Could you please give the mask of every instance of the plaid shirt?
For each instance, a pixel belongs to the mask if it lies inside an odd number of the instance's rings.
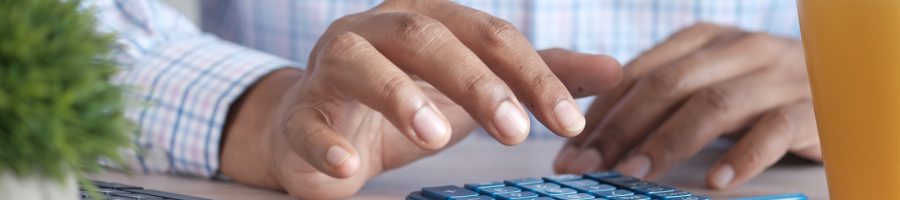
[[[201,5],[203,22],[202,30],[171,9],[154,0],[85,0],[85,6],[96,9],[100,31],[118,33],[118,49],[115,56],[123,68],[114,81],[134,87],[129,96],[139,102],[126,115],[139,124],[137,143],[145,152],[135,156],[131,165],[147,172],[163,172],[208,177],[215,175],[218,171],[220,143],[229,106],[254,82],[273,70],[288,67],[303,67],[314,44],[330,23],[341,16],[366,10],[378,4],[375,0],[258,0],[251,1],[204,0]],[[700,21],[735,26],[752,31],[762,31],[789,37],[799,37],[796,9],[793,0],[461,0],[457,3],[490,13],[516,25],[537,48],[561,47],[584,52],[608,54],[623,62],[628,61],[680,29]],[[534,137],[549,137],[548,130],[532,119]],[[578,100],[583,107],[593,99]]]

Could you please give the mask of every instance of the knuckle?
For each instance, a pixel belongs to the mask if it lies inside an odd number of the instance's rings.
[[[551,73],[546,73],[536,72],[531,74],[531,79],[530,85],[531,90],[539,92],[548,93],[554,88],[554,86],[559,84],[557,77]]]
[[[734,106],[735,101],[731,94],[728,90],[716,87],[715,87],[702,91],[698,98],[699,103],[707,106],[715,111],[726,111],[732,109],[735,105]]]
[[[417,8],[427,7],[427,6],[446,1],[447,0],[416,0],[412,1],[408,0],[385,0],[381,5],[381,7],[387,7],[404,9],[405,10],[409,10]]]
[[[325,152],[320,149],[314,149],[318,146],[313,144],[322,142],[319,140],[329,132],[326,129],[319,127],[321,128],[307,128],[303,133],[299,135],[298,141],[303,147],[305,151],[303,152]]]
[[[340,62],[348,57],[353,57],[356,52],[360,52],[359,50],[365,46],[366,42],[365,40],[351,32],[341,32],[332,37],[330,41],[328,41],[322,50],[322,54],[319,59],[321,63],[327,66],[338,66]]]
[[[351,49],[355,47],[359,46],[365,43],[365,42],[362,38],[351,32],[343,32],[336,34],[327,47],[333,49],[340,50]]]
[[[699,22],[690,26],[688,29],[701,30],[706,30],[715,29],[719,27],[719,26],[709,22]]]
[[[709,39],[713,39],[719,36],[724,33],[736,32],[738,29],[731,27],[719,25],[707,22],[699,22],[678,31],[669,38],[678,38],[682,39],[693,40],[699,42],[705,41]]]
[[[772,124],[783,127],[785,133],[792,133],[798,130],[797,126],[792,118],[793,118],[791,110],[787,109],[777,109],[770,112],[767,117],[767,123]]]
[[[677,89],[681,87],[682,81],[681,77],[677,74],[673,73],[666,73],[666,71],[661,72],[655,72],[644,78],[641,82],[646,85],[649,89],[653,90],[658,93],[663,93],[672,91]]]
[[[490,87],[495,86],[506,85],[502,83],[495,84],[496,79],[495,81],[490,74],[486,73],[479,73],[474,76],[466,81],[465,80],[464,87],[464,94],[469,97],[479,97],[490,92]]]
[[[424,15],[408,13],[400,13],[398,17],[396,18],[398,27],[398,36],[404,40],[409,41],[430,41],[436,38],[443,36],[445,30],[441,28],[442,26],[439,22]]]
[[[417,1],[413,1],[401,0],[384,0],[381,5],[384,6],[395,6],[393,7],[400,6],[404,6],[409,3],[415,2]]]
[[[743,37],[745,41],[752,43],[757,43],[770,41],[770,40],[774,39],[774,37],[766,33],[760,32],[750,32],[752,33],[748,33],[745,37]]]
[[[622,135],[625,129],[623,127],[623,123],[620,122],[619,118],[612,118],[611,120],[603,125],[600,130],[599,129],[601,135],[602,134],[606,136],[615,137],[614,139],[624,139]]]
[[[566,53],[567,51],[566,49],[558,47],[552,47],[554,48],[550,48],[542,50],[544,52],[557,54],[562,53]]]
[[[511,23],[502,19],[497,18],[486,14],[480,14],[479,20],[480,19],[484,20],[481,34],[485,44],[496,47],[509,46],[515,39],[517,35],[518,31],[516,27]]]
[[[744,150],[742,155],[738,155],[740,156],[742,161],[743,161],[743,165],[755,165],[762,164],[765,160],[765,155],[764,155],[762,150],[761,150],[760,146],[752,144],[751,144],[749,148],[747,148]]]
[[[330,27],[345,27],[352,23],[358,14],[353,14],[355,15],[349,15],[341,17],[337,19],[331,23]]]
[[[385,95],[381,98],[387,102],[387,105],[393,105],[397,104],[391,102],[398,102],[405,98],[410,98],[410,95],[408,95],[409,88],[405,81],[407,81],[406,77],[393,75],[388,77],[384,80],[384,86],[380,94]]]
[[[679,146],[678,139],[675,138],[678,137],[674,134],[668,133],[664,133],[658,135],[655,140],[656,142],[655,146],[661,150],[661,151],[658,152],[668,152],[675,155],[680,156],[682,156],[681,155],[683,151],[680,151]]]
[[[602,140],[600,145],[608,145],[610,148],[606,150],[616,151],[612,154],[620,150],[615,147],[626,146],[630,146],[634,143],[633,139],[637,136],[630,135],[630,133],[627,133],[623,123],[620,123],[621,119],[614,119],[609,123],[605,124],[599,131],[603,135]]]
[[[602,136],[597,138],[592,141],[588,143],[597,148],[604,157],[616,155],[618,154],[619,150],[623,145],[620,141],[624,141],[622,135],[614,134],[603,134]]]
[[[291,138],[293,133],[295,132],[294,121],[297,119],[295,119],[298,114],[298,109],[294,108],[290,108],[283,116],[281,119],[281,124],[280,122],[282,133],[287,138]]]
[[[684,35],[690,35],[694,33],[699,33],[711,31],[716,30],[721,27],[717,25],[707,22],[699,22],[694,24],[693,24],[688,27],[683,29],[677,33],[675,34]]]
[[[776,52],[771,48],[777,48],[778,46],[777,39],[773,36],[769,34],[761,32],[752,32],[754,33],[749,33],[745,36],[741,38],[739,42],[739,46],[748,47],[752,49],[763,50],[766,52]]]

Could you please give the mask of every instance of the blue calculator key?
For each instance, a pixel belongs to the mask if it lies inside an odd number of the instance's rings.
[[[494,200],[496,199],[488,196],[476,196],[474,197],[466,197],[455,199],[456,200]]]
[[[534,191],[543,195],[550,196],[565,195],[570,194],[574,194],[578,192],[576,190],[568,188],[548,188],[550,189],[538,190]]]
[[[424,196],[436,199],[443,199],[450,200],[459,198],[464,197],[471,197],[478,196],[478,193],[457,186],[447,185],[449,186],[431,187],[427,187],[422,189],[422,193]]]
[[[523,199],[536,198],[539,196],[535,193],[531,192],[515,192],[513,193],[498,194],[497,196],[498,198],[504,200],[516,200]]]
[[[650,200],[651,198],[651,197],[643,195],[630,195],[629,196],[625,196],[613,197],[609,199],[611,200]]]
[[[542,177],[530,177],[496,181],[463,184],[463,186],[454,186],[450,185],[437,187],[426,187],[407,195],[404,200],[710,200],[709,197],[682,191],[677,188],[643,180],[613,171],[599,171],[585,174],[561,174]],[[800,192],[795,194],[782,194],[751,197],[731,200],[768,200],[775,196],[780,200],[807,200],[806,196]]]
[[[573,187],[576,189],[581,191],[591,193],[589,192],[604,191],[609,191],[617,189],[614,186],[606,184],[599,184],[597,185],[583,186]]]
[[[580,200],[593,199],[596,197],[594,196],[589,194],[583,193],[575,193],[577,194],[573,194],[563,195],[553,196],[553,198],[555,198],[559,200]]]
[[[544,197],[538,196],[536,197],[532,197],[526,198],[514,199],[517,200],[556,200],[550,197]]]
[[[630,183],[642,181],[638,179],[633,177],[625,176],[619,176],[621,177],[609,178],[601,179],[601,181],[615,185],[620,186]]]
[[[703,196],[689,196],[687,197],[678,197],[667,199],[668,200],[711,200],[707,197]]]
[[[405,200],[432,200],[422,195],[421,192],[417,191],[411,193],[406,196]]]
[[[603,191],[591,192],[591,194],[602,197],[607,198],[617,197],[622,196],[629,196],[634,195],[634,193],[630,191],[626,190],[624,190],[618,189],[620,190]]]
[[[665,186],[654,186],[652,187],[648,187],[633,189],[633,190],[638,192],[639,193],[650,195],[660,193],[670,192],[675,191],[675,189],[671,187]]]
[[[656,198],[665,199],[670,199],[678,197],[685,197],[692,196],[693,194],[689,192],[683,191],[676,191],[678,190],[674,191],[661,193],[652,194],[649,196],[652,196]]]
[[[543,183],[543,179],[530,177],[531,178],[521,178],[506,180],[504,182],[511,185],[519,186],[523,185],[534,184]]]
[[[472,183],[465,184],[464,187],[464,188],[476,191],[479,191],[479,188],[483,188],[500,187],[505,186],[504,182],[494,181],[492,182]]]
[[[621,173],[614,171],[603,171],[599,172],[595,172],[584,174],[584,176],[589,178],[591,179],[598,180],[602,179],[618,177],[621,176]]]
[[[521,186],[524,189],[533,191],[546,189],[555,188],[560,188],[561,186],[557,184],[553,183],[542,183],[540,184],[533,184]]]
[[[636,181],[638,182],[633,182],[621,184],[620,186],[623,187],[630,189],[636,189],[641,188],[652,187],[661,186],[659,185],[654,183],[643,181]]]
[[[483,188],[479,191],[486,195],[491,196],[495,196],[501,194],[517,192],[521,192],[522,190],[516,187],[507,186],[505,187],[501,187]]]
[[[553,182],[558,182],[574,180],[582,179],[582,176],[573,174],[561,174],[559,175],[552,176],[546,177],[544,177],[545,180]]]
[[[580,180],[575,180],[560,182],[560,184],[566,186],[571,187],[588,186],[595,185],[599,185],[599,182],[593,180],[585,179],[578,179]]]

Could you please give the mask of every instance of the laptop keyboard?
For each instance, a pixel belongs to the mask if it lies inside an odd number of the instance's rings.
[[[462,187],[451,185],[435,187],[426,187],[407,195],[406,200],[540,200],[581,200],[598,199],[621,200],[649,200],[654,199],[677,200],[709,200],[708,197],[680,190],[676,188],[637,179],[633,177],[625,176],[617,172],[595,172],[582,175],[567,174],[538,178],[522,178],[490,182],[466,184]]]
[[[208,199],[160,191],[156,190],[146,189],[136,186],[94,180],[94,184],[99,188],[97,192],[101,195],[100,200],[208,200]],[[81,200],[94,200],[84,188],[80,188]]]

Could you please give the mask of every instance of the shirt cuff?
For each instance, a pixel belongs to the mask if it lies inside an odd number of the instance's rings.
[[[157,45],[150,49],[144,49],[141,56],[124,66],[124,70],[117,75],[115,80],[132,88],[129,98],[140,103],[127,111],[127,116],[137,123],[139,135],[137,141],[140,151],[128,165],[142,168],[144,172],[162,172],[205,177],[212,177],[217,173],[219,165],[220,141],[224,131],[226,118],[231,104],[259,79],[277,69],[301,66],[294,62],[224,41],[209,35],[198,35],[193,37],[172,41]]]

